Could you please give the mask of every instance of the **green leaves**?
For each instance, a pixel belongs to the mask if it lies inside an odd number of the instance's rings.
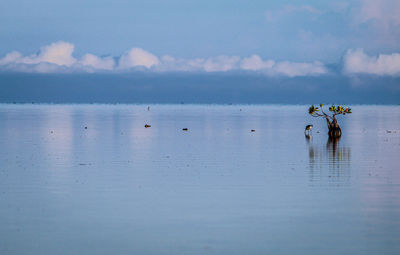
[[[343,114],[343,115],[352,113],[351,110],[351,108],[346,107],[346,108],[343,106],[337,106],[331,105],[333,106],[329,107],[329,111],[332,112],[337,115],[342,114]]]
[[[342,114],[344,115],[353,113],[351,112],[351,108],[342,106],[341,105],[337,106],[333,105],[329,107],[328,110],[333,113],[333,116]],[[309,106],[309,111],[308,109],[310,115],[323,116],[323,115],[316,114],[320,109],[324,115],[326,115],[323,110],[322,108],[324,105],[325,104],[320,104],[320,108],[316,107],[313,104],[310,108]]]
[[[308,111],[310,115],[312,115],[318,111],[319,111],[319,108],[318,107],[314,107],[314,105],[311,106],[311,108],[310,106]]]

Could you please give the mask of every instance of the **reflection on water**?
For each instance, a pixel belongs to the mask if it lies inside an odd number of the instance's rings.
[[[311,185],[320,185],[326,182],[333,186],[345,186],[350,185],[351,171],[351,148],[342,146],[340,144],[340,138],[327,138],[326,146],[314,145],[312,139],[312,135],[306,135],[305,138],[308,145],[309,154],[309,178]]]

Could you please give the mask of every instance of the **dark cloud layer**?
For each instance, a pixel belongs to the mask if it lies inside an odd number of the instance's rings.
[[[0,74],[0,102],[5,103],[102,103],[188,103],[247,104],[268,104],[272,103],[287,104],[335,103],[358,104],[400,104],[400,78],[388,76],[362,75],[351,77],[340,75],[329,75],[313,77],[272,77],[242,73],[215,73],[211,74],[175,73],[165,73],[137,72],[124,74],[34,74],[6,73]]]

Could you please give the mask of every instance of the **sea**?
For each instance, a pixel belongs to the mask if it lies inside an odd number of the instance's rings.
[[[176,254],[254,255],[262,254],[285,255],[301,254],[308,255],[358,254],[395,255],[400,254],[400,106],[351,105],[353,114],[337,117],[343,133],[340,139],[328,139],[326,120],[308,115],[308,105],[190,105],[56,104],[0,104],[0,254],[60,255],[125,254],[151,255]],[[305,136],[305,125],[313,125],[311,132]]]

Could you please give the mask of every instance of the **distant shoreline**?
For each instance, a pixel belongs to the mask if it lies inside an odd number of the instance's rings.
[[[243,106],[241,107],[251,106],[259,107],[266,106],[302,106],[307,107],[312,104],[284,104],[274,103],[268,104],[270,103],[260,104],[234,104],[212,103],[168,103],[80,103],[82,102],[77,103],[73,102],[69,103],[61,103],[41,102],[37,103],[21,102],[0,102],[0,106],[9,106],[13,105],[20,106],[35,106],[33,105],[42,106],[71,106],[75,105],[84,106],[140,106],[198,106],[219,106],[230,107],[228,106],[236,107]],[[344,104],[350,106],[381,106],[400,107],[400,104]]]

